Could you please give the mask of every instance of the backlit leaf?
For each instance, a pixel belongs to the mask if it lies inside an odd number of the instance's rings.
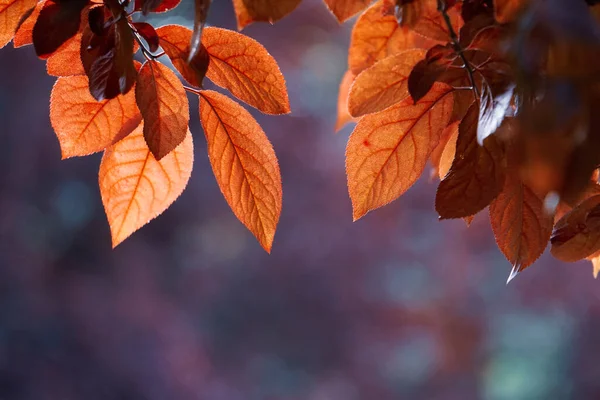
[[[41,11],[33,29],[32,35],[34,47],[37,55],[42,58],[46,58],[60,47],[64,43],[69,39],[76,35],[80,27],[82,10],[88,5],[88,0],[72,0],[68,1],[54,0],[47,0],[44,5]]]
[[[422,9],[420,14],[413,27],[416,32],[430,39],[444,42],[448,42],[450,39],[450,33],[443,16],[437,9],[437,0],[420,0],[418,3],[422,4]],[[451,24],[455,33],[458,33],[462,25],[462,20],[459,11],[454,7],[447,9],[447,13],[450,18]]]
[[[206,54],[206,59],[203,63],[200,59],[188,63],[189,54],[192,31],[185,27],[177,25],[168,25],[159,28],[156,30],[159,37],[161,46],[175,67],[186,81],[192,85],[197,87],[201,87],[202,81],[207,72],[209,60],[208,52],[203,47],[202,53],[198,53],[198,57],[202,57],[202,54]]]
[[[545,211],[543,202],[530,188],[523,184],[516,173],[507,174],[502,192],[491,203],[489,207],[490,222],[498,246],[507,259],[514,266],[513,271],[520,272],[537,260],[548,244],[553,226],[552,216]]]
[[[444,145],[440,152],[439,157],[437,160],[437,165],[433,157],[435,153],[432,153],[432,163],[436,169],[439,179],[443,180],[448,173],[454,160],[456,150],[456,146],[459,130],[459,121],[450,124],[445,129],[442,136],[443,140],[439,143]]]
[[[227,89],[236,97],[265,113],[272,114],[284,114],[290,112],[289,100],[284,78],[275,60],[260,43],[249,37],[233,31],[208,26],[203,32],[203,42],[210,57],[210,62],[207,73],[207,77],[216,84]]]
[[[349,68],[356,75],[377,62],[377,61],[399,52],[417,47],[415,35],[412,31],[400,27],[396,19],[393,15],[384,15],[382,12],[382,2],[379,0],[365,11],[358,19],[352,31],[349,52]]]
[[[357,76],[351,88],[348,101],[348,106],[350,114],[355,117],[380,111],[403,100],[409,96],[408,87],[408,78],[415,64],[425,56],[425,51],[418,49],[412,49],[388,57],[378,62],[372,66],[366,69]]]
[[[590,256],[600,250],[600,194],[587,199],[573,209],[559,220],[555,225],[551,238],[551,252],[553,256],[563,261],[570,262],[577,261]]]
[[[24,13],[23,18],[27,16],[22,22],[17,29],[13,39],[13,44],[15,48],[17,48],[32,44],[33,40],[32,36],[33,28],[45,3],[45,0],[37,3],[33,9],[28,15]]]
[[[437,191],[435,206],[441,218],[460,218],[474,215],[490,204],[493,199],[497,197],[504,185],[504,155],[503,150],[496,137],[492,135],[486,139],[483,146],[479,146],[476,140],[478,119],[478,108],[475,102],[469,109],[459,126],[459,133],[456,146],[456,154],[448,175],[441,181]]]
[[[350,114],[348,110],[348,97],[351,86],[355,78],[354,74],[350,71],[346,71],[341,81],[338,93],[337,114],[337,118],[335,130],[336,132],[340,130],[348,123],[354,120],[354,119]]]
[[[36,0],[0,0],[0,49],[10,42],[14,35],[23,15],[30,10],[36,5]]]
[[[168,155],[158,162],[148,148],[144,139],[142,123],[132,133],[106,150],[102,159],[99,172],[99,183],[102,200],[111,230],[113,248],[119,244],[133,233],[166,210],[181,194],[185,188],[191,175],[193,164],[193,146],[191,133],[188,131],[183,142]]]
[[[262,129],[250,114],[237,103],[225,96],[213,91],[202,91],[200,95],[200,117],[207,141],[209,157],[215,177],[224,196],[237,218],[253,233],[266,251],[270,252],[282,206],[282,195],[281,178],[278,163],[272,146]]]
[[[233,0],[233,3],[237,19],[238,29],[242,29],[246,26],[254,22],[268,22],[273,23],[281,19],[290,13],[300,4],[301,0]]]
[[[81,60],[80,52],[81,46],[82,34],[80,33],[68,40],[52,54],[48,58],[46,62],[46,67],[48,75],[59,76],[85,75],[85,70]]]
[[[442,132],[448,123],[452,112],[452,89],[444,84],[435,84],[429,94],[415,104],[409,98],[378,113],[365,116],[358,123],[348,142],[346,153],[346,168],[349,193],[352,201],[354,221],[360,218],[369,211],[382,206],[396,199],[412,186],[422,173],[431,152],[438,143]]]
[[[335,15],[339,22],[343,22],[350,18],[367,7],[371,2],[371,0],[323,0],[331,12]]]
[[[50,100],[50,120],[60,143],[63,158],[86,155],[103,150],[128,134],[140,124],[141,116],[136,104],[133,91],[110,100],[96,101],[89,92],[88,86],[89,82],[87,76],[71,76],[59,78],[53,88]]]
[[[156,61],[147,61],[143,65],[138,75],[135,92],[137,103],[144,120],[144,136],[149,148],[156,159],[160,160],[178,146],[184,139],[188,130],[189,114],[188,102],[184,88],[177,76],[166,66]]]

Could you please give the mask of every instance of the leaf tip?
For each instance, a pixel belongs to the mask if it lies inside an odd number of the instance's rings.
[[[519,274],[520,270],[520,265],[516,264],[515,264],[512,269],[510,273],[506,282],[506,286],[507,285]]]

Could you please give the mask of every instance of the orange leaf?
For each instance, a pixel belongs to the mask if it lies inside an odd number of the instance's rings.
[[[346,71],[343,77],[341,82],[338,94],[337,115],[337,120],[335,130],[336,132],[340,130],[348,123],[354,120],[354,119],[350,114],[348,110],[348,97],[351,86],[355,78],[354,74],[350,71]]]
[[[80,54],[81,48],[82,34],[78,33],[73,37],[68,40],[55,52],[48,57],[46,65],[47,73],[54,76],[62,76],[85,75],[85,71]]]
[[[2,48],[12,40],[23,15],[36,6],[37,0],[0,0],[0,48]]]
[[[301,0],[233,0],[234,9],[236,14],[238,29],[240,30],[254,22],[266,22],[273,23],[281,19],[290,13],[300,4]]]
[[[182,143],[160,161],[155,159],[146,144],[143,133],[143,124],[140,124],[131,134],[106,150],[102,159],[99,172],[99,184],[103,203],[110,227],[113,247],[115,247],[137,230],[162,213],[179,197],[185,188],[191,175],[193,163],[193,146],[191,133],[188,131]]]
[[[190,48],[190,43],[192,36],[192,31],[185,27],[177,25],[168,25],[155,29],[160,39],[160,45],[181,75],[187,81],[192,85],[198,87],[202,86],[197,73],[188,63],[188,59]]]
[[[270,252],[282,206],[282,192],[280,171],[275,153],[271,144],[260,126],[246,109],[226,96],[213,91],[202,91],[200,95],[200,118],[207,140],[209,157],[215,177],[224,196],[237,218],[253,233],[266,251]]]
[[[135,92],[136,100],[144,120],[144,136],[151,151],[158,161],[168,154],[182,142],[188,129],[189,115],[189,108],[185,90],[177,76],[167,66],[155,61],[147,61],[143,65],[138,75]]]
[[[13,44],[15,48],[17,48],[32,44],[33,40],[32,36],[33,28],[45,3],[45,0],[41,0],[43,1],[38,2],[33,10],[21,24],[18,28],[14,36],[13,40]],[[23,17],[26,15],[24,13]]]
[[[422,7],[420,15],[413,28],[418,33],[430,39],[446,42],[450,41],[450,34],[444,18],[437,8],[437,0],[421,0]],[[459,12],[456,7],[451,7],[447,12],[455,33],[459,32],[462,25],[462,20]]]
[[[586,258],[592,263],[593,269],[593,275],[596,280],[600,271],[600,253],[596,253]]]
[[[345,21],[366,8],[370,4],[371,0],[323,0],[329,9],[336,17],[340,23]]]
[[[395,54],[377,62],[377,63],[361,72],[356,78],[350,90],[348,101],[348,108],[351,115],[356,117],[380,111],[403,100],[409,96],[408,87],[408,78],[415,64],[424,58],[426,51],[419,49],[412,49]]]
[[[60,143],[63,159],[75,156],[82,156],[103,150],[128,134],[140,124],[141,116],[136,104],[133,91],[110,100],[96,101],[91,95],[89,89],[89,82],[87,76],[60,77],[53,88],[50,100],[50,119]]]
[[[442,180],[448,174],[454,159],[456,150],[456,146],[459,130],[459,123],[457,120],[446,127],[442,135],[443,140],[439,141],[442,148],[433,152],[431,158],[433,166],[437,173],[440,180]],[[433,158],[435,154],[437,157]]]
[[[552,233],[551,242],[551,252],[553,256],[563,261],[570,262],[577,261],[590,256],[600,250],[600,194],[587,199],[574,208],[557,222]]]
[[[436,83],[428,94],[415,105],[410,98],[381,112],[363,117],[358,123],[348,142],[346,153],[346,168],[349,193],[352,201],[354,221],[360,218],[369,211],[382,206],[396,199],[413,185],[422,173],[433,148],[437,145],[442,132],[448,123],[452,112],[452,88],[444,84]]]
[[[288,96],[284,78],[276,62],[263,46],[252,38],[236,32],[211,26],[204,29],[202,41],[210,56],[210,62],[207,77],[216,84],[227,89],[235,96],[252,106],[268,114],[285,114],[290,112]]]
[[[507,259],[513,266],[513,272],[520,272],[537,260],[547,246],[552,230],[553,223],[552,216],[545,211],[543,201],[528,187],[522,183],[517,174],[512,173],[506,177],[503,190],[491,203],[489,207],[490,222],[498,246]]]
[[[384,15],[382,12],[382,1],[379,0],[365,11],[358,19],[352,31],[349,52],[349,68],[356,75],[380,60],[404,50],[411,49],[417,47],[415,34],[411,31],[405,28],[401,28],[394,15]]]
[[[477,103],[473,103],[459,126],[459,132],[456,147],[456,154],[449,172],[439,185],[436,196],[436,209],[441,218],[459,218],[473,215],[485,208],[501,192],[504,182],[504,156],[502,148],[494,135],[488,137],[484,142],[484,146],[479,146],[476,139],[479,109]]]

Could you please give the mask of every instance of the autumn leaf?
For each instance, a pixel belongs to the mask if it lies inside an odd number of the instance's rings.
[[[349,69],[356,75],[377,62],[378,61],[402,51],[417,47],[416,42],[415,34],[411,31],[405,28],[401,28],[393,15],[384,15],[382,12],[382,1],[379,0],[366,10],[358,19],[351,33],[351,41],[349,49]]]
[[[290,13],[300,4],[301,0],[233,0],[234,9],[236,14],[238,29],[240,30],[254,22],[266,22],[273,23],[281,19]]]
[[[450,41],[450,32],[442,14],[437,10],[437,0],[420,0],[419,2],[422,6],[421,12],[413,26],[414,31],[430,39],[445,42]],[[453,7],[447,10],[447,14],[450,20],[452,26],[455,33],[459,31],[462,25],[462,20],[459,12],[457,8]]]
[[[560,260],[567,262],[574,262],[590,256],[600,250],[600,194],[587,199],[573,209],[559,220],[555,225],[551,238],[551,251],[552,255]]]
[[[459,122],[457,121],[447,126],[443,131],[439,145],[439,149],[437,148],[432,152],[431,161],[436,172],[440,180],[443,180],[448,173],[454,160],[456,150],[456,146],[459,130]]]
[[[425,50],[414,49],[402,52],[388,57],[378,62],[372,66],[366,69],[357,76],[351,88],[348,101],[348,108],[351,115],[356,117],[380,111],[403,100],[409,96],[408,87],[408,78],[415,64],[425,56]]]
[[[337,114],[337,118],[335,130],[336,132],[340,130],[348,123],[354,120],[354,119],[350,114],[348,110],[348,97],[351,86],[355,78],[354,74],[350,71],[346,71],[341,81],[338,93]]]
[[[34,26],[32,34],[34,47],[37,55],[42,58],[46,58],[55,51],[70,38],[76,35],[80,28],[82,10],[88,5],[88,0],[72,0],[68,1],[52,0],[47,0],[44,5]]]
[[[106,150],[102,159],[99,172],[99,183],[102,200],[110,227],[113,247],[117,246],[134,232],[165,211],[181,194],[185,188],[191,175],[193,164],[193,146],[191,133],[188,131],[183,142],[158,162],[148,148],[144,139],[142,123],[132,133]]]
[[[290,112],[289,100],[284,78],[275,60],[261,44],[247,36],[230,30],[212,27],[207,27],[203,34],[203,43],[207,50],[210,57],[210,62],[206,76],[214,83],[229,90],[235,96],[241,100],[267,114],[285,114]]]
[[[33,40],[32,36],[33,28],[46,1],[44,0],[37,3],[33,9],[30,9],[30,12],[23,14],[21,18],[25,18],[18,27],[14,36],[13,40],[13,44],[15,48],[17,48],[32,44]]]
[[[509,173],[506,178],[503,190],[491,203],[489,207],[490,222],[498,246],[507,259],[513,266],[513,272],[520,272],[537,260],[548,244],[552,231],[553,223],[552,216],[546,212],[543,202],[530,188],[523,184],[516,173]]]
[[[60,143],[63,159],[75,156],[82,156],[101,151],[127,135],[137,127],[142,119],[136,104],[133,91],[110,100],[96,101],[89,92],[88,86],[89,82],[87,76],[71,76],[59,78],[55,84],[50,97],[50,120]]]
[[[21,20],[21,17],[27,12],[36,6],[36,0],[0,0],[0,48],[2,48],[11,41]]]
[[[504,157],[502,148],[495,136],[491,136],[486,139],[483,146],[479,146],[476,140],[477,135],[478,113],[477,103],[473,103],[459,126],[459,133],[456,146],[456,154],[448,175],[441,181],[436,194],[435,207],[441,218],[459,218],[474,215],[490,204],[493,199],[497,197],[504,185]]]
[[[192,85],[198,87],[202,87],[202,81],[207,71],[210,59],[205,47],[200,51],[207,56],[204,61],[199,58],[203,56],[200,52],[192,62],[188,63],[189,54],[192,31],[185,27],[177,25],[168,25],[159,28],[156,30],[161,46],[175,67],[186,81]]]
[[[155,61],[147,61],[143,65],[138,75],[135,92],[136,100],[144,120],[144,136],[150,150],[156,159],[160,160],[177,147],[184,139],[188,130],[189,114],[188,102],[184,88],[177,76],[167,66]]]
[[[135,29],[138,34],[146,41],[148,45],[148,49],[153,53],[157,51],[159,46],[159,38],[156,31],[152,25],[148,23],[144,22],[137,22],[131,24]]]
[[[448,123],[452,112],[452,88],[442,83],[434,85],[430,93],[414,105],[410,98],[381,112],[363,117],[358,123],[348,142],[346,153],[346,168],[349,193],[352,201],[354,221],[360,218],[369,211],[382,206],[396,199],[412,186],[422,173],[433,148],[437,145],[441,134]]]
[[[86,73],[80,56],[81,48],[82,34],[80,33],[68,40],[52,54],[46,59],[46,67],[48,75],[57,76],[85,75]]]
[[[340,23],[345,21],[366,8],[371,2],[371,0],[323,0],[329,9],[336,17]]]
[[[262,129],[250,114],[237,103],[225,96],[213,91],[202,91],[200,95],[200,118],[207,140],[209,157],[213,171],[222,193],[236,216],[255,236],[266,251],[270,252],[282,206],[282,192],[280,171],[274,150]]]

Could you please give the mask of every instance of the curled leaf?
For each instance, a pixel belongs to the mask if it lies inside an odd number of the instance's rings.
[[[551,252],[554,257],[566,262],[574,262],[590,256],[600,250],[600,194],[587,199],[573,209],[559,220],[555,225],[551,238]]]

